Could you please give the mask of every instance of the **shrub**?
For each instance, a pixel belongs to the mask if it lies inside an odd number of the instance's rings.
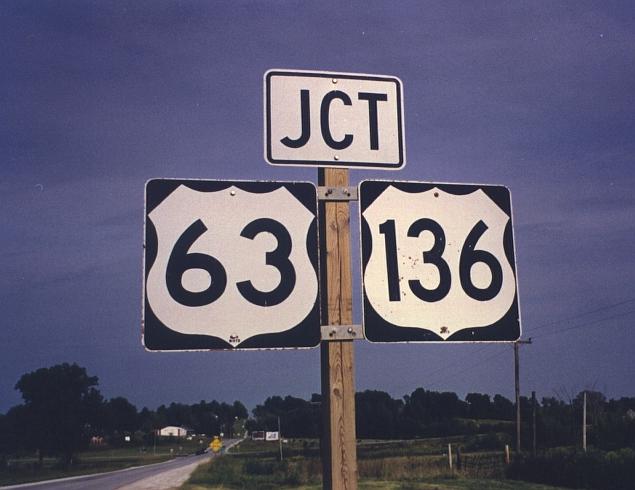
[[[468,437],[464,449],[466,452],[487,451],[495,451],[499,450],[502,451],[506,445],[511,445],[512,437],[505,433],[490,433],[483,435],[476,435]]]
[[[244,463],[244,471],[249,474],[256,475],[273,475],[279,465],[276,461],[272,461],[253,459],[246,459]]]
[[[516,457],[508,469],[509,478],[574,488],[582,488],[608,490],[623,490],[632,489],[635,478],[635,451],[629,448],[608,452],[593,450],[586,452],[563,448],[559,448],[547,451],[535,457],[521,455]]]

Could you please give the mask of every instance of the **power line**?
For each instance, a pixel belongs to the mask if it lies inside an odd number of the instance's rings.
[[[630,303],[635,302],[635,298],[626,298],[626,299],[590,310],[567,317],[560,320],[544,324],[537,327],[532,330],[538,330],[565,322],[584,317]],[[596,320],[564,329],[560,329],[555,331],[544,334],[540,334],[536,337],[542,337],[580,328],[584,327],[629,314],[635,311],[633,310],[622,314]],[[452,364],[447,364],[427,374],[431,377],[437,374],[446,371]],[[475,354],[486,349],[490,345],[486,345],[474,351]],[[470,367],[455,374],[461,374],[474,367],[478,366],[480,363]],[[483,362],[503,354],[503,351],[495,355],[485,359]],[[439,384],[438,381],[429,386],[435,386]]]
[[[635,302],[635,297],[631,298],[627,298],[618,302],[602,306],[555,321],[538,326],[531,331],[539,330],[565,322],[585,317],[599,312],[608,310],[630,303]],[[622,317],[635,312],[635,309],[630,311],[596,320],[546,333],[542,333],[536,336],[532,335],[532,338],[537,337],[541,338],[546,336],[553,335],[571,330],[583,328],[592,325],[616,318]],[[502,355],[506,351],[500,351],[495,354],[452,374],[449,378],[445,377],[427,386],[430,387],[438,386],[442,382],[455,377],[481,365],[483,363]],[[428,377],[433,377],[437,374],[445,372],[455,364],[447,364],[427,374]],[[473,354],[479,353],[488,348],[492,344],[486,344],[473,352]]]
[[[541,325],[537,326],[531,330],[533,331],[542,329],[565,322],[580,318],[585,317],[589,315],[621,306],[630,303],[635,302],[635,298],[628,298],[619,302],[599,307],[595,309],[580,313]]]
[[[432,377],[437,374],[446,371],[452,364],[447,364],[431,372],[427,373],[427,377]],[[481,352],[489,347],[491,345],[483,345],[478,349],[473,352],[473,354],[475,354]]]
[[[538,335],[539,338],[562,333],[572,330],[584,328],[618,318],[624,317],[635,313],[635,310],[629,310],[629,311],[603,318],[587,322],[562,329]],[[493,359],[505,353],[504,351],[500,351],[491,356],[488,357],[459,371],[452,373],[449,379],[455,378],[455,377],[479,366],[485,362]],[[445,377],[429,385],[429,387],[438,386],[441,382],[445,382],[449,378]],[[431,375],[447,369],[447,365],[446,368],[441,368],[434,371]],[[479,351],[483,350],[482,347]],[[606,309],[607,307],[602,308]]]
[[[611,316],[587,322],[569,327],[537,335],[536,337],[540,338],[565,332],[572,330],[580,329],[610,320],[624,317],[631,314],[635,314],[635,310],[630,310],[625,312]]]
[[[532,336],[541,338],[546,336],[553,335],[571,330],[582,328],[616,318],[622,317],[635,312],[635,309],[630,311],[608,317],[595,320],[570,327]],[[582,318],[589,315],[634,302],[635,298],[631,298],[619,302],[597,308],[566,318],[560,321],[572,320],[578,318]],[[503,354],[504,350],[495,354],[481,361],[453,374],[451,378],[463,373],[480,365],[484,362],[492,359]],[[446,365],[436,369],[426,375],[432,377],[442,372],[446,372],[453,364],[446,364]],[[437,386],[447,378],[443,378],[428,386],[430,387]],[[537,327],[538,329],[557,324],[559,322],[554,322]],[[484,350],[490,346],[486,345],[473,352],[475,354]]]
[[[625,312],[571,326],[540,334],[537,337],[541,338],[562,333],[572,330],[584,328],[606,322],[613,319],[622,318],[635,313],[635,310],[630,310]],[[453,379],[460,375],[472,370],[493,359],[505,354],[505,351],[500,351],[460,370],[443,377],[428,385],[429,388],[437,387],[441,384],[447,383],[447,379]],[[628,303],[635,302],[635,297],[609,305],[603,306],[568,318],[568,320],[579,318],[583,318],[589,315],[614,308]],[[451,366],[447,365],[437,369],[427,376],[432,376],[445,370]],[[481,352],[488,346],[484,346],[474,352]],[[545,325],[539,328],[557,324],[557,322]]]
[[[568,331],[587,327],[610,320],[627,316],[635,313],[635,310],[631,310],[608,317],[591,321],[565,328],[535,336],[539,338],[562,333]],[[450,378],[451,379],[455,377],[479,366],[484,362],[488,361],[505,353],[503,350],[491,356],[486,358],[475,364],[473,364],[462,370],[452,374]],[[447,381],[447,376],[429,386],[431,387],[437,385],[442,381]],[[445,368],[441,368],[442,371]],[[439,372],[440,370],[434,371]]]

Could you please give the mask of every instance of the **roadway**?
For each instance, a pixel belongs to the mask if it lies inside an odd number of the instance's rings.
[[[181,486],[199,464],[206,462],[214,456],[210,452],[202,455],[194,455],[176,458],[166,462],[120,470],[112,472],[51,480],[25,484],[0,487],[4,490],[14,489],[35,490],[143,490],[147,489],[158,490],[165,490]],[[238,443],[240,439],[228,439],[223,442],[227,449]]]

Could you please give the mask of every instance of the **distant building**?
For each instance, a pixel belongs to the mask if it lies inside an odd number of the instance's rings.
[[[265,431],[252,431],[251,436],[252,440],[265,440]]]
[[[187,435],[188,431],[186,428],[174,426],[167,426],[157,430],[157,435],[161,437],[184,437]]]

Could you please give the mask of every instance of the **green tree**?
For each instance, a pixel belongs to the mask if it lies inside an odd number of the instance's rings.
[[[470,418],[479,419],[485,419],[491,416],[491,404],[489,395],[485,394],[477,393],[468,393],[465,399],[469,407],[468,411]]]
[[[397,424],[403,405],[403,401],[394,399],[387,393],[382,391],[370,390],[356,393],[356,430],[358,438],[365,438],[386,439],[398,437]]]
[[[12,448],[12,444],[10,420],[9,415],[0,414],[0,471],[6,468],[7,463],[9,454]]]
[[[103,418],[102,422],[105,426],[106,432],[111,436],[120,435],[124,433],[131,433],[138,429],[139,416],[136,407],[123,397],[114,397],[104,404],[103,411]]]
[[[493,399],[492,410],[493,410],[491,419],[492,418],[500,420],[513,420],[515,416],[515,409],[514,405],[510,400],[499,394],[495,394]]]
[[[97,388],[98,378],[87,374],[86,369],[74,364],[65,363],[47,368],[42,368],[23,375],[14,387],[20,391],[25,402],[19,418],[21,422],[20,429],[27,448],[37,450],[40,460],[46,455],[61,457],[63,464],[71,464],[73,454],[87,444],[89,436],[94,432],[103,400]]]
[[[254,420],[247,425],[248,430],[259,430],[278,431],[278,416],[280,420],[282,434],[286,437],[317,437],[320,432],[320,407],[318,403],[291,396],[282,397],[274,396],[266,399],[262,405],[257,405],[253,412]]]
[[[410,394],[404,397],[403,419],[400,423],[403,437],[422,436],[430,436],[444,433],[452,419],[463,416],[467,410],[465,402],[461,401],[455,393],[429,391],[422,388],[418,388]]]
[[[248,416],[248,411],[246,407],[240,401],[236,400],[232,405],[232,409],[233,411],[234,417],[237,417],[239,419],[246,419]]]

